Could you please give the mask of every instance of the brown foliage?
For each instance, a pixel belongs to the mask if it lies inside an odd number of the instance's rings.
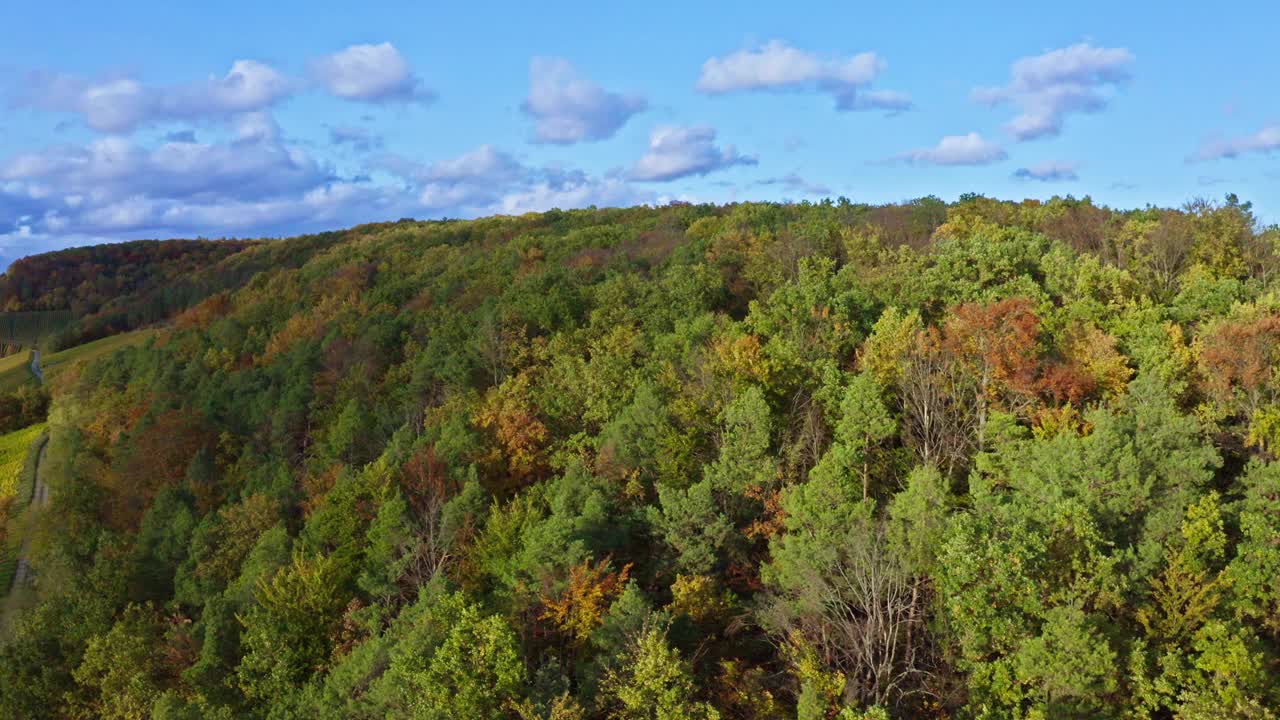
[[[208,327],[213,321],[222,317],[229,313],[232,308],[230,293],[222,292],[211,296],[177,316],[174,321],[175,327],[181,330]]]
[[[199,643],[193,633],[191,619],[180,613],[175,613],[166,618],[167,629],[163,644],[160,649],[161,664],[165,677],[179,678],[182,672],[194,665],[199,656]]]
[[[979,407],[985,410],[985,403],[1002,398],[1011,403],[1021,402],[1035,394],[1038,365],[1038,350],[1039,320],[1032,308],[1031,301],[1024,298],[1012,298],[988,304],[968,303],[951,308],[941,339],[942,348],[952,354],[975,379],[980,393]]]
[[[528,395],[529,381],[526,375],[520,375],[489,391],[482,406],[473,419],[477,427],[490,433],[495,443],[487,458],[491,464],[503,464],[512,483],[518,485],[538,476],[546,469],[543,448],[549,435],[547,428],[539,418]]]
[[[542,598],[545,609],[542,618],[551,620],[561,631],[579,643],[585,643],[600,624],[613,599],[620,595],[628,580],[631,564],[624,566],[620,572],[609,572],[610,558],[606,558],[593,565],[589,559],[571,568],[568,585],[558,598]]]
[[[1039,385],[1039,320],[1027,299],[1015,298],[985,304],[971,303],[953,307],[943,328],[920,332],[903,368],[902,391],[905,436],[922,462],[950,472],[962,466],[972,450],[981,448],[986,423],[993,408],[1022,414],[1034,405]]]
[[[217,438],[210,430],[201,414],[190,409],[175,409],[160,414],[147,424],[139,426],[129,439],[122,472],[109,474],[102,478],[111,498],[107,511],[108,521],[116,527],[135,528],[143,513],[160,490],[183,482],[192,460],[201,449],[214,449]]]
[[[1076,363],[1068,362],[1045,366],[1038,384],[1042,391],[1059,404],[1080,405],[1083,400],[1095,393],[1098,387],[1097,382],[1083,367]]]
[[[1280,362],[1280,316],[1272,315],[1249,321],[1226,322],[1217,327],[1205,340],[1201,358],[1204,371],[1204,391],[1225,409],[1249,416],[1263,406],[1276,400],[1273,382],[1274,370]]]

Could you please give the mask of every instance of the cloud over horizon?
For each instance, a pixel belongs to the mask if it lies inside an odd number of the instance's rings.
[[[64,73],[42,72],[29,73],[12,99],[14,106],[78,115],[89,128],[106,133],[129,133],[143,126],[172,121],[191,121],[209,118],[225,118],[236,114],[267,109],[293,94],[298,85],[272,66],[253,60],[236,60],[226,74],[190,83],[165,86],[147,86],[135,78],[121,77],[92,81]]]
[[[618,205],[648,202],[653,194],[632,187],[619,177],[598,178],[581,171],[552,167],[535,167],[526,165],[513,156],[490,145],[482,145],[458,156],[429,163],[421,163],[394,155],[383,157],[378,161],[383,169],[409,182],[421,208],[435,211],[448,210],[456,214],[519,213],[556,207],[566,208],[590,205]]]
[[[630,173],[632,179],[641,181],[664,182],[692,176],[699,176],[740,165],[758,165],[758,159],[754,156],[745,156],[739,153],[733,145],[719,147],[715,143],[717,133],[713,128],[702,126],[694,127],[660,126],[651,131],[648,152],[637,161]]]
[[[948,166],[987,165],[1005,160],[1009,156],[1003,147],[996,143],[984,139],[976,132],[971,132],[965,135],[944,136],[935,147],[927,148],[919,148],[899,154],[894,159],[914,164]]]
[[[887,62],[874,52],[865,52],[846,57],[825,57],[792,47],[779,40],[772,40],[757,48],[740,50],[723,57],[712,57],[703,64],[696,86],[697,91],[710,95],[757,91],[813,91],[830,95],[836,100],[836,109],[842,111],[883,110],[895,112],[911,109],[912,101],[908,94],[896,91],[864,89],[887,68]]]
[[[1214,140],[1203,143],[1197,152],[1190,157],[1191,161],[1204,161],[1235,158],[1243,154],[1250,153],[1266,154],[1280,150],[1280,124],[1266,126],[1254,133],[1247,135]]]
[[[1261,69],[1232,56],[1182,56],[1128,30],[1108,28],[1102,40],[1072,25],[982,38],[951,34],[953,19],[919,15],[928,38],[898,27],[891,9],[831,10],[826,33],[764,22],[756,9],[742,7],[713,34],[693,25],[661,35],[635,9],[627,35],[582,35],[535,8],[510,35],[494,35],[491,46],[450,30],[426,38],[419,30],[437,17],[426,8],[398,9],[405,22],[388,27],[386,13],[312,35],[246,27],[229,14],[200,13],[202,44],[172,34],[152,43],[168,16],[155,15],[152,28],[103,12],[92,35],[51,24],[51,9],[20,3],[14,16],[44,17],[42,38],[16,32],[12,51],[0,64],[0,246],[66,238],[126,239],[170,235],[284,235],[396,217],[463,217],[555,207],[655,202],[671,196],[705,202],[814,199],[842,194],[869,204],[927,193],[950,199],[970,190],[1044,198],[1067,189],[1110,201],[1176,204],[1219,175],[1258,202],[1260,218],[1276,221],[1280,117],[1271,96],[1247,91],[1265,84]],[[460,12],[488,22],[492,12],[466,5]],[[1144,199],[1116,179],[1140,182]],[[1167,111],[1177,121],[1149,122]]]
[[[1048,161],[1028,167],[1021,167],[1013,173],[1014,178],[1024,180],[1031,180],[1043,182],[1062,182],[1078,180],[1077,165],[1073,163]]]

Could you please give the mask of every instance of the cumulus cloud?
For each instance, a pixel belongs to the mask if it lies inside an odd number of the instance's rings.
[[[701,176],[738,165],[757,165],[757,157],[740,155],[733,145],[720,147],[715,144],[716,131],[709,127],[690,127],[660,126],[651,132],[648,152],[637,161],[630,174],[633,179],[643,181],[669,181],[691,176]]]
[[[512,156],[489,145],[484,145],[457,157],[432,163],[413,170],[407,176],[420,184],[419,202],[425,207],[435,209],[464,208],[479,208],[491,206],[513,185],[522,184],[532,172]]]
[[[105,199],[139,196],[178,198],[201,194],[232,197],[251,197],[283,193],[314,186],[332,178],[332,172],[300,149],[269,140],[250,139],[218,144],[166,142],[150,150],[120,137],[107,137],[82,145],[67,145],[51,148],[42,152],[21,154],[0,165],[0,181],[13,182],[32,189],[46,187],[62,193]]]
[[[626,205],[654,201],[654,194],[633,185],[620,174],[600,178],[578,170],[528,165],[489,144],[452,158],[423,163],[386,154],[370,160],[365,167],[395,176],[394,182],[361,174],[347,180],[299,146],[289,144],[268,113],[248,113],[238,117],[223,141],[203,144],[187,133],[149,146],[122,136],[103,137],[85,144],[64,144],[0,159],[0,261],[71,244],[149,237],[243,235],[284,235],[408,216],[462,217],[597,205]],[[363,142],[365,136],[331,128],[343,144]]]
[[[33,233],[98,234],[172,231],[183,232],[221,212],[224,220],[197,229],[222,229],[251,226],[254,218],[261,218],[263,207],[276,207],[337,183],[333,170],[296,147],[282,143],[272,120],[254,115],[248,118],[235,137],[223,143],[203,144],[184,138],[148,148],[118,136],[105,137],[83,145],[62,145],[16,155],[0,162],[0,187],[4,187],[4,205],[22,202]]]
[[[652,194],[637,189],[621,178],[597,178],[578,170],[525,165],[513,156],[490,145],[484,145],[453,158],[424,164],[397,156],[385,156],[379,160],[379,167],[409,182],[418,202],[423,208],[452,215],[469,216],[497,213],[518,213],[555,208],[629,205],[651,200]]]
[[[594,178],[580,171],[544,173],[532,182],[505,194],[494,207],[494,211],[506,214],[518,214],[541,211],[553,208],[612,207],[626,206],[653,201],[652,193],[639,190],[619,178]]]
[[[1048,161],[1029,167],[1018,168],[1013,174],[1016,179],[1031,180],[1045,182],[1061,182],[1078,180],[1077,167],[1074,163]]]
[[[366,153],[381,148],[385,142],[382,137],[363,127],[342,125],[329,127],[330,143],[336,146],[347,146],[360,153]]]
[[[290,96],[296,89],[296,83],[271,66],[254,60],[236,60],[225,75],[185,84],[149,87],[135,78],[125,77],[94,81],[58,73],[39,72],[28,75],[12,101],[16,106],[79,115],[90,128],[107,133],[128,133],[141,126],[170,121],[191,121],[212,118],[224,118],[243,113],[264,110]]]
[[[521,106],[522,111],[534,119],[534,141],[542,143],[565,144],[606,139],[613,136],[633,115],[648,108],[646,100],[638,95],[628,95],[607,91],[584,77],[565,58],[535,57],[530,62],[529,77],[530,85],[529,94]]]
[[[412,71],[407,60],[389,41],[379,44],[365,44],[353,45],[338,52],[316,59],[311,66],[312,75],[333,95],[348,100],[373,103],[404,102],[430,102],[435,96]]]
[[[977,132],[971,132],[966,135],[945,136],[935,147],[915,149],[898,155],[896,159],[916,164],[941,165],[945,166],[984,165],[1002,161],[1007,158],[1007,153],[999,144],[983,139]]]
[[[1006,125],[1006,129],[1020,142],[1060,134],[1066,116],[1075,113],[1095,113],[1106,107],[1114,90],[1128,81],[1134,57],[1129,50],[1122,48],[1100,48],[1083,43],[1018,60],[1012,65],[1010,84],[1003,87],[975,89],[973,96],[977,101],[994,106],[1009,103],[1017,105],[1022,112]]]
[[[709,58],[703,65],[696,86],[699,91],[712,95],[749,91],[788,91],[805,90],[826,93],[835,99],[837,109],[842,111],[883,110],[894,112],[910,109],[912,105],[910,97],[902,92],[865,89],[887,68],[887,63],[874,52],[865,52],[846,57],[824,56],[792,47],[781,41],[773,40],[757,48],[740,50],[726,56]]]
[[[1204,143],[1198,151],[1190,157],[1191,161],[1204,161],[1235,157],[1248,153],[1269,153],[1280,149],[1280,125],[1271,125],[1251,134],[1232,138],[1218,139]]]

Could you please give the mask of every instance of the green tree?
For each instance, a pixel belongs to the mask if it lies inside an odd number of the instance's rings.
[[[611,673],[606,683],[609,694],[615,705],[609,716],[621,720],[716,720],[721,716],[710,705],[697,700],[697,691],[687,666],[676,650],[669,645],[664,632],[656,627],[648,627],[634,640],[624,669]]]
[[[249,699],[261,704],[268,704],[291,695],[299,685],[328,662],[335,623],[346,602],[341,592],[347,570],[336,556],[307,557],[295,551],[292,562],[269,579],[259,579],[255,595],[256,602],[240,619],[244,629],[242,639],[244,654],[236,672],[236,684]]]
[[[834,441],[815,468],[814,473],[830,474],[843,478],[855,477],[860,481],[863,499],[871,497],[872,474],[876,470],[883,470],[883,465],[876,463],[880,446],[896,434],[898,424],[883,401],[883,390],[871,374],[863,372],[853,376],[844,392],[840,405],[840,418],[834,429]]]
[[[474,606],[464,609],[441,646],[436,651],[425,669],[414,680],[423,693],[415,704],[414,718],[420,720],[446,720],[463,717],[486,718],[500,716],[512,701],[519,701],[525,679],[525,670],[515,636],[500,616],[482,616]]]
[[[107,634],[90,639],[80,664],[72,674],[82,692],[77,715],[105,718],[111,720],[144,720],[150,717],[153,703],[167,687],[173,686],[174,679],[171,668],[166,668],[162,656],[165,633],[164,623],[150,606],[130,605]]]

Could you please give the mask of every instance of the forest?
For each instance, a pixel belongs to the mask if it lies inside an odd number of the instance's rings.
[[[0,716],[11,718],[677,720],[807,720],[1139,718],[1280,718],[1280,228],[1264,226],[1235,195],[1174,208],[1110,209],[1079,198],[1010,202],[969,194],[950,204],[932,196],[889,206],[837,201],[590,209],[443,221],[405,220],[286,240],[112,247],[20,260],[0,284],[8,310],[76,310],[59,348],[143,327],[147,337],[61,371],[45,394],[14,395],[14,427],[48,420],[42,461],[51,500],[28,528],[35,597],[0,629]]]

